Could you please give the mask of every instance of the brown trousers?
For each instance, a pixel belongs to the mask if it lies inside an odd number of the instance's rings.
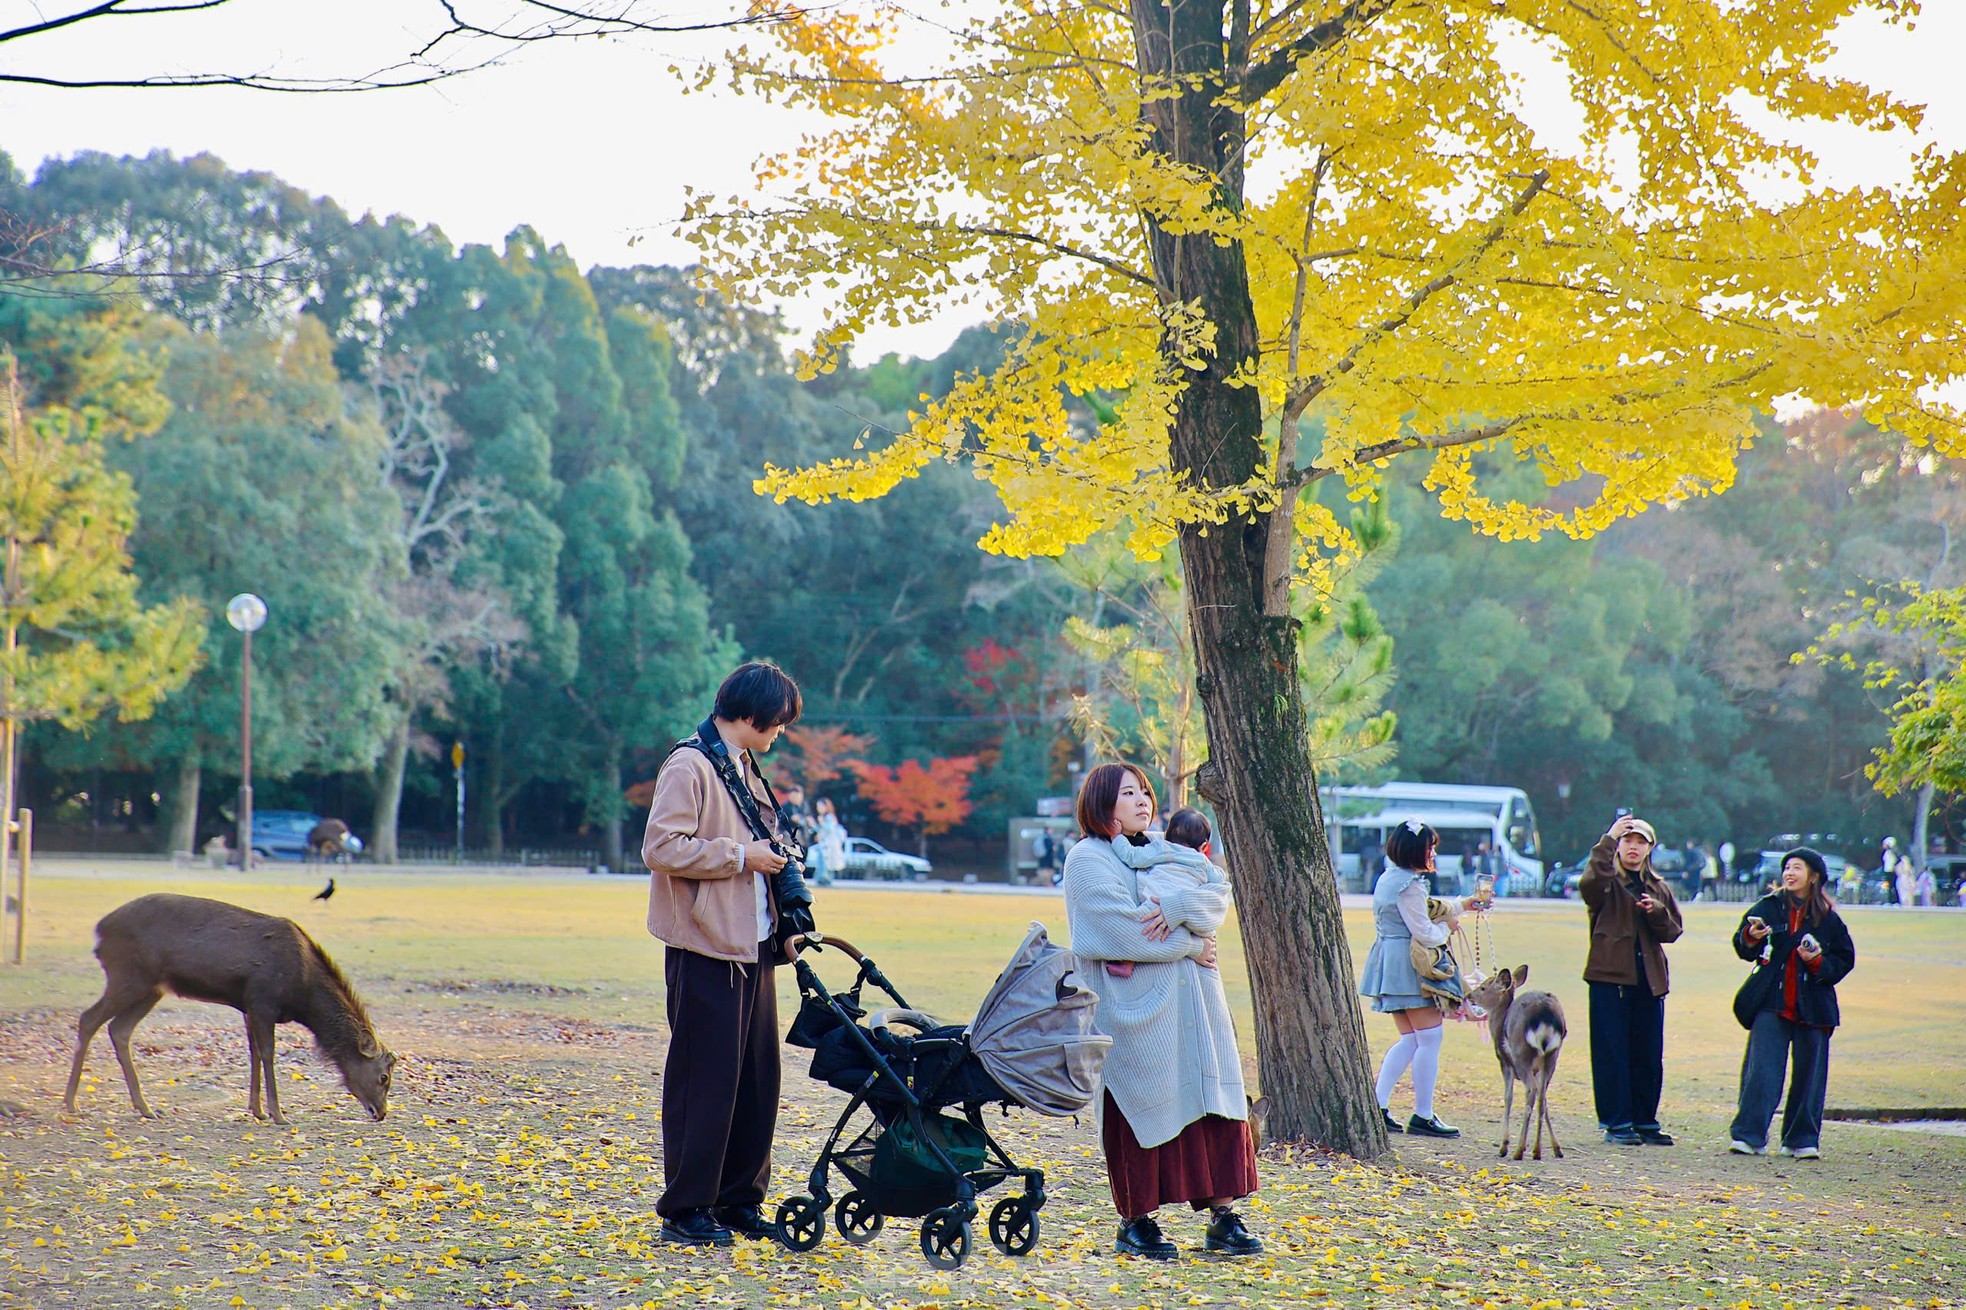
[[[666,1219],[703,1207],[760,1205],[765,1199],[780,1091],[780,1059],[776,996],[770,941],[761,942],[758,963],[745,966],[666,946],[664,964],[670,1042],[664,1074],[661,1107],[665,1189],[655,1208]]]

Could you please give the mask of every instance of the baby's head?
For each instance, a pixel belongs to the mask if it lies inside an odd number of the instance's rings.
[[[1166,822],[1165,837],[1171,843],[1186,846],[1208,854],[1212,829],[1208,819],[1198,811],[1189,807],[1184,807],[1170,814]]]

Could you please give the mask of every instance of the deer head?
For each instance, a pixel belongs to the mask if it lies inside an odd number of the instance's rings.
[[[346,1087],[376,1121],[384,1121],[387,1111],[387,1100],[396,1056],[385,1048],[378,1045],[361,1051],[341,1069]]]
[[[1529,967],[1525,964],[1516,967],[1513,971],[1502,970],[1468,994],[1468,1001],[1492,1015],[1504,1011],[1516,992],[1526,980]]]

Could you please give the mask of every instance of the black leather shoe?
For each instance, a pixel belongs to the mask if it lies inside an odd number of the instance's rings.
[[[1205,1250],[1212,1253],[1240,1257],[1260,1255],[1264,1249],[1262,1242],[1249,1233],[1240,1216],[1230,1209],[1221,1209],[1214,1212],[1205,1234]]]
[[[1642,1145],[1645,1139],[1635,1130],[1627,1128],[1608,1129],[1605,1134],[1605,1141],[1614,1144],[1628,1146],[1635,1146]]]
[[[761,1207],[757,1205],[716,1207],[712,1212],[714,1221],[736,1235],[753,1239],[776,1239],[778,1231],[775,1225],[764,1217]]]
[[[1408,1134],[1445,1139],[1458,1138],[1461,1134],[1458,1128],[1444,1124],[1436,1116],[1423,1119],[1416,1114],[1409,1118],[1405,1130]]]
[[[708,1208],[687,1211],[664,1220],[660,1232],[661,1240],[672,1243],[701,1246],[731,1246],[734,1240],[730,1229],[717,1221]]]
[[[1672,1135],[1658,1128],[1642,1128],[1635,1131],[1644,1144],[1659,1146],[1675,1146],[1675,1140]]]
[[[1172,1260],[1178,1257],[1178,1249],[1162,1235],[1157,1223],[1150,1215],[1124,1221],[1118,1231],[1115,1247],[1117,1253],[1156,1260]]]
[[[1382,1118],[1385,1129],[1389,1134],[1401,1134],[1405,1131],[1402,1125],[1390,1114],[1389,1110],[1382,1107]]]

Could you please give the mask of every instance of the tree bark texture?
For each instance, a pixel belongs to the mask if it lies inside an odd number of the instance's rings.
[[[401,799],[411,732],[411,713],[405,708],[386,742],[378,777],[371,822],[370,857],[377,864],[395,864],[399,862],[399,827]]]
[[[1200,791],[1216,807],[1232,872],[1254,999],[1259,1074],[1272,1138],[1307,1140],[1362,1158],[1381,1155],[1388,1147],[1375,1096],[1360,1002],[1308,747],[1307,719],[1297,675],[1298,624],[1287,615],[1266,615],[1265,558],[1271,532],[1293,532],[1290,518],[1267,514],[1218,525],[1185,525],[1179,538],[1210,756]],[[1230,385],[1234,373],[1261,350],[1241,243],[1166,232],[1149,216],[1151,257],[1164,297],[1198,305],[1217,332],[1206,370],[1188,371],[1170,432],[1172,464],[1199,486],[1231,486],[1253,477],[1263,455],[1261,401],[1253,387]],[[1150,98],[1143,110],[1157,151],[1220,178],[1219,204],[1241,206],[1243,116],[1224,96],[1239,32],[1222,5],[1131,0],[1139,68],[1149,87],[1178,86],[1175,95]]]
[[[172,790],[171,810],[166,853],[194,851],[202,778],[201,757],[193,749],[179,759]]]

